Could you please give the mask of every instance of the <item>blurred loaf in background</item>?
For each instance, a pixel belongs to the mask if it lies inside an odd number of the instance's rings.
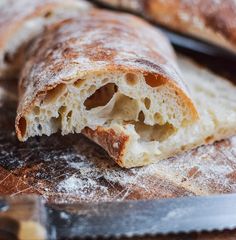
[[[163,26],[181,33],[187,34],[207,41],[228,49],[233,52],[236,52],[236,1],[232,0],[159,0],[96,0],[96,2],[100,2],[108,6],[116,8],[123,9],[139,14]]]
[[[4,0],[0,2],[0,78],[7,77],[17,77],[26,57],[27,51],[33,40],[49,25],[63,19],[74,16],[78,16],[80,12],[90,8],[90,4],[82,0],[16,0]]]

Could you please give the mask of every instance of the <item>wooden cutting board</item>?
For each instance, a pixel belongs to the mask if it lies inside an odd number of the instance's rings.
[[[163,198],[236,192],[236,137],[218,142],[212,145],[204,146],[173,158],[142,168],[122,169],[115,164],[101,148],[91,142],[81,135],[60,136],[58,133],[50,137],[33,138],[25,143],[20,143],[16,138],[14,130],[14,121],[17,102],[16,89],[16,81],[0,80],[0,87],[0,194],[8,194],[13,195],[34,193],[42,196],[49,202],[94,201],[114,201],[132,199],[148,199]],[[188,236],[186,239],[235,239],[236,232],[226,232],[222,235],[218,233]],[[219,68],[233,78],[235,73]],[[181,238],[168,237],[168,239],[185,239]],[[218,66],[213,63],[213,67]]]

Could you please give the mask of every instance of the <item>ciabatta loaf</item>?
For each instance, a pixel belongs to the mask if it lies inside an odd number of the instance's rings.
[[[79,13],[86,10],[91,6],[82,0],[2,0],[0,3],[0,77],[7,77],[5,76],[14,77],[18,73],[24,61],[26,50],[29,46],[32,40],[44,30],[44,28],[50,24],[74,15],[79,15]]]
[[[92,10],[82,18],[66,20],[51,27],[36,41],[33,52],[22,73],[20,84],[20,98],[16,121],[16,130],[18,138],[23,141],[32,136],[49,135],[60,130],[62,134],[83,132],[87,136],[105,148],[118,164],[124,167],[141,166],[162,158],[168,154],[160,150],[160,144],[175,135],[180,129],[192,124],[198,119],[197,111],[179,71],[173,51],[167,39],[158,30],[142,20],[131,15],[98,10]]]
[[[120,9],[126,9],[144,16],[155,22],[174,30],[200,38],[221,46],[230,50],[236,52],[236,0],[96,0]]]

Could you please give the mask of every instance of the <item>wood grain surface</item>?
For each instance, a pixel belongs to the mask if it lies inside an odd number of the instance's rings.
[[[7,81],[1,80],[0,86],[0,194],[15,195],[35,193],[42,196],[49,202],[99,201],[113,201],[129,199],[148,199],[163,198],[236,192],[236,137],[218,142],[212,145],[200,147],[184,154],[143,168],[122,169],[115,164],[101,148],[91,142],[81,135],[74,135],[62,136],[55,134],[49,137],[32,138],[25,143],[20,143],[15,136],[14,127],[17,100],[16,81]],[[236,239],[236,232],[225,231],[224,233],[199,234],[150,238],[151,239],[218,239]],[[220,71],[223,70],[232,80],[236,79],[235,73],[218,67]],[[208,60],[209,66],[217,68],[221,63],[212,63]]]

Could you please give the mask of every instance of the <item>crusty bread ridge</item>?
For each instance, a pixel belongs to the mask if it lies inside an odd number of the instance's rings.
[[[16,130],[18,138],[24,141],[29,137],[44,134],[49,135],[59,130],[64,134],[74,132],[78,133],[83,131],[85,135],[88,128],[94,130],[98,127],[110,128],[114,131],[123,131],[123,124],[130,133],[129,142],[139,151],[132,151],[132,158],[137,160],[136,165],[142,165],[154,160],[157,155],[161,154],[158,143],[171,136],[179,129],[195,122],[199,117],[194,104],[189,95],[188,90],[180,75],[173,51],[168,41],[158,30],[136,17],[126,14],[118,14],[106,11],[94,10],[85,14],[81,19],[70,19],[54,25],[36,41],[33,54],[27,63],[22,73],[19,92],[20,98],[16,121]],[[120,165],[129,167],[135,163],[126,163],[130,158],[114,158]],[[120,143],[115,140],[112,145],[117,153]]]
[[[89,9],[91,5],[83,0],[32,0],[21,0],[17,1],[13,0],[0,1],[0,77],[16,77],[25,60],[27,49],[30,45],[32,40],[43,31],[45,27],[51,24],[74,15],[79,15],[80,11]]]
[[[187,0],[189,1],[181,0],[166,0],[168,1],[159,0],[98,0],[98,2],[102,2],[110,6],[126,9],[142,15],[158,23],[171,29],[203,39],[221,46],[235,52],[236,50],[236,2],[233,0]]]

